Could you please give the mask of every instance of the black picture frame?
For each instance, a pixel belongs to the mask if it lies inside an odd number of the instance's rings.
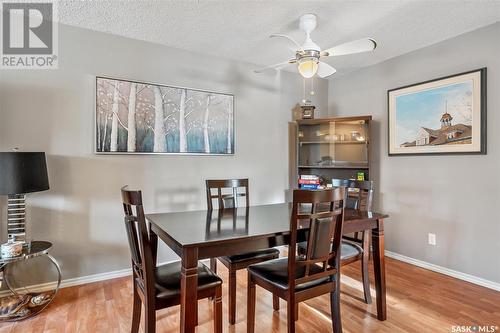
[[[387,91],[387,109],[388,131],[388,156],[405,156],[428,155],[460,155],[467,154],[478,155],[483,155],[487,154],[487,67],[477,69],[473,70],[429,80],[391,89]],[[391,110],[392,102],[392,95],[400,91],[420,86],[437,83],[455,78],[478,74],[478,81],[480,85],[479,90],[479,96],[477,96],[479,103],[479,108],[478,112],[480,120],[477,123],[480,132],[479,139],[480,141],[475,150],[467,151],[448,151],[442,149],[431,151],[412,151],[400,152],[390,143],[394,143],[395,133],[395,119],[393,119],[396,110]],[[473,133],[475,127],[472,124],[471,133]]]

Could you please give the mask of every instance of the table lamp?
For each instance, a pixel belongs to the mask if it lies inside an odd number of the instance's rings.
[[[25,203],[26,193],[36,192],[48,190],[49,186],[45,154],[44,152],[0,152],[0,195],[7,195],[7,232],[9,241],[17,241],[26,244],[25,211]]]

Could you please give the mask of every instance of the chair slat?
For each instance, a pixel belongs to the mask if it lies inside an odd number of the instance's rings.
[[[296,279],[295,281],[295,285],[297,285],[313,281],[327,277],[331,276],[337,273],[337,269],[329,267],[326,271],[324,271],[320,272],[313,275],[308,275],[302,278]]]
[[[230,208],[235,208],[239,206],[238,199],[240,197],[245,197],[245,204],[248,208],[249,204],[249,198],[248,191],[249,183],[248,179],[223,179],[221,180],[206,180],[207,202],[207,206],[209,210],[213,209],[213,203],[214,199],[217,199],[219,209]],[[222,190],[230,190],[231,193],[224,194]],[[227,202],[229,198],[232,202],[232,204],[228,205]],[[244,192],[238,192],[238,189],[244,189]],[[216,194],[212,194],[212,190],[216,190]]]
[[[310,214],[297,214],[297,219],[301,220],[304,219],[321,219],[326,218],[333,217],[340,214],[341,213],[341,209],[337,209],[333,211],[326,211]]]

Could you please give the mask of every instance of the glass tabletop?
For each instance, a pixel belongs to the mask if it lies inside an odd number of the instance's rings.
[[[31,258],[48,253],[52,246],[52,243],[47,241],[32,241],[29,246],[24,247],[21,255],[13,257],[0,257],[0,265],[8,263]]]

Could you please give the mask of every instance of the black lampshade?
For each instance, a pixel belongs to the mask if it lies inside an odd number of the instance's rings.
[[[49,186],[46,162],[45,152],[0,152],[0,195],[19,194],[48,190]]]

